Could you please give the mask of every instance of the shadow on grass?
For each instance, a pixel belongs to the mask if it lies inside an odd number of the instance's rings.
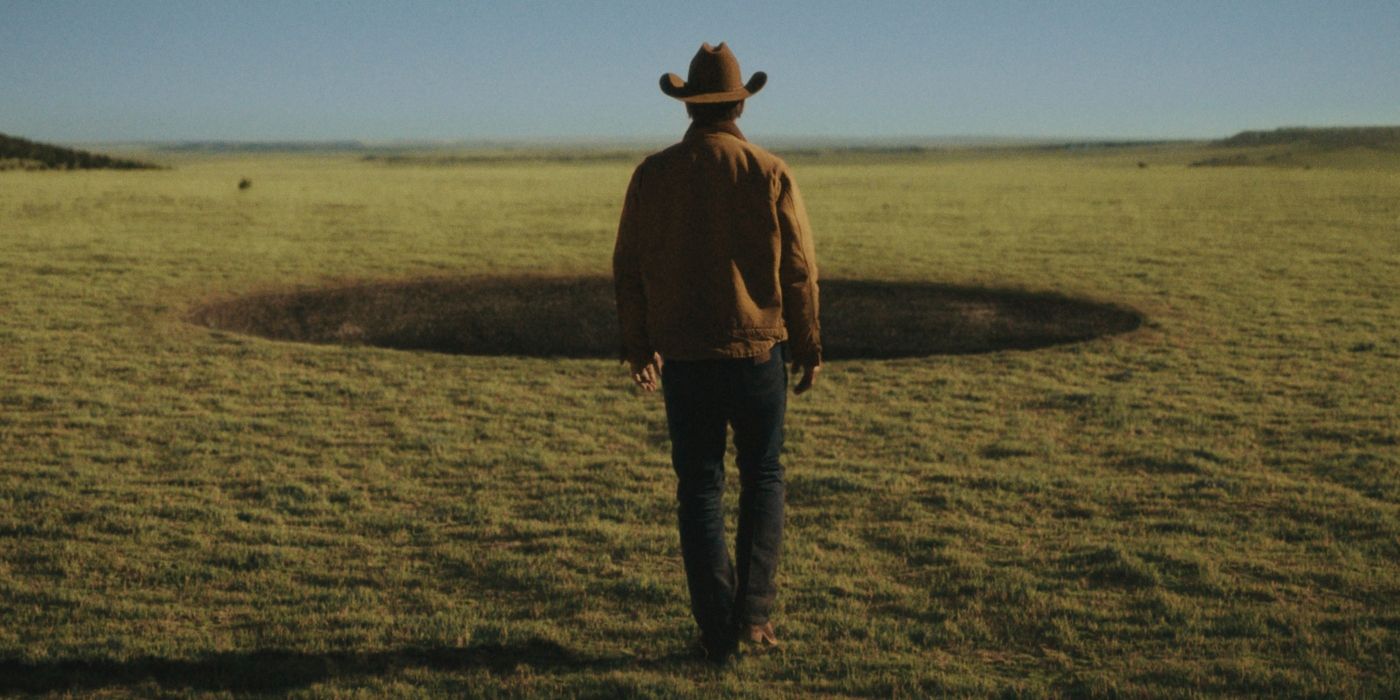
[[[205,305],[191,312],[190,321],[221,330],[299,342],[364,344],[397,349],[480,355],[595,358],[616,357],[618,344],[616,312],[611,281],[600,277],[521,277],[431,278],[352,284],[309,290],[259,293]],[[931,283],[825,279],[821,283],[821,315],[825,355],[831,359],[912,357],[1038,348],[1131,331],[1144,321],[1140,313],[1125,307],[1049,293]]]
[[[687,659],[682,654],[648,661],[629,657],[584,657],[550,641],[535,639],[516,644],[483,644],[460,648],[410,648],[381,652],[341,652],[313,653],[279,650],[219,653],[187,660],[144,657],[122,662],[101,660],[67,660],[32,662],[0,660],[0,693],[45,693],[152,684],[165,689],[185,688],[201,691],[260,692],[286,691],[337,678],[381,675],[408,668],[425,668],[448,671],[483,669],[500,674],[511,672],[522,663],[536,670],[589,670],[604,671],[631,666],[677,663]]]

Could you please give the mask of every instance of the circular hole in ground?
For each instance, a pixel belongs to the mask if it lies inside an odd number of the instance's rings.
[[[315,343],[363,344],[389,348],[459,354],[589,358],[616,357],[618,349],[617,321],[612,283],[607,277],[518,277],[432,278],[339,285],[330,288],[254,294],[208,304],[193,311],[189,320],[213,328],[282,340]],[[1047,293],[930,283],[831,279],[821,281],[821,317],[825,356],[830,359],[893,358],[1039,348],[1134,330],[1144,317],[1130,308]]]

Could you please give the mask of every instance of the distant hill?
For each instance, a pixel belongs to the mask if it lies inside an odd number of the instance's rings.
[[[190,141],[157,145],[158,150],[177,153],[244,154],[273,153],[323,153],[358,152],[367,150],[367,145],[358,141]]]
[[[30,141],[21,138],[0,134],[0,170],[19,169],[32,170],[66,169],[157,169],[161,166],[137,161],[115,158],[100,154]]]
[[[1377,126],[1373,127],[1345,127],[1323,128],[1290,127],[1266,131],[1244,131],[1214,143],[1219,146],[1236,147],[1287,145],[1325,150],[1359,147],[1393,149],[1400,150],[1400,126]]]
[[[1209,147],[1217,154],[1189,164],[1194,167],[1243,166],[1309,167],[1376,167],[1393,168],[1400,164],[1400,126],[1375,126],[1371,127],[1290,127],[1264,131],[1244,131],[1227,138],[1212,142]]]

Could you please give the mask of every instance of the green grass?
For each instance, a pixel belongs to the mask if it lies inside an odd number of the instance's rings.
[[[630,161],[546,160],[391,166],[350,155],[183,157],[166,171],[0,172],[0,692],[122,695],[471,696],[567,695],[716,696],[1385,696],[1400,693],[1400,330],[1400,172],[1395,168],[1187,169],[1209,149],[1169,147],[1085,152],[973,151],[796,159],[825,278],[1035,290],[1122,304],[1147,316],[1133,333],[1027,351],[832,361],[814,391],[790,402],[788,525],[776,623],[785,651],[719,673],[694,662],[662,406],[608,359],[460,355],[267,340],[185,322],[202,305],[247,293],[313,289],[358,280],[605,274]]]

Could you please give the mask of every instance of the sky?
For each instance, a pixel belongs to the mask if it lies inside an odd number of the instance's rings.
[[[0,0],[0,133],[59,143],[186,140],[626,140],[678,134],[686,120],[682,106],[657,89],[663,72],[682,74],[702,42],[729,44],[741,63],[745,80],[756,69],[768,73],[768,85],[750,100],[740,124],[750,136],[874,139],[963,136],[1148,139],[1221,137],[1243,130],[1292,126],[1400,124],[1400,0],[1238,0],[894,2],[614,2],[586,0],[448,2],[244,0]]]

